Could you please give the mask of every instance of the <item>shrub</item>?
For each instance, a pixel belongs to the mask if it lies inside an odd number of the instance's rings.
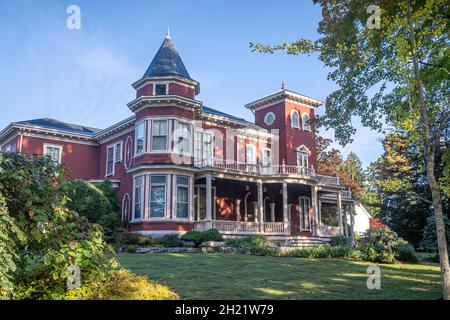
[[[378,229],[370,229],[364,234],[360,245],[364,260],[383,263],[395,263],[395,259],[399,253],[399,249],[403,246],[407,244],[407,242],[401,238],[393,231],[387,227],[383,227]]]
[[[106,240],[110,243],[120,243],[120,238],[119,233],[122,231],[126,223],[122,221],[121,214],[118,207],[118,201],[112,186],[111,182],[103,182],[97,186],[89,182],[82,180],[66,180],[59,186],[62,194],[66,200],[66,205],[69,209],[77,212],[82,216],[86,217],[90,222],[100,224],[103,228]]]
[[[126,245],[124,248],[127,253],[136,253],[137,251],[138,246],[137,245],[129,244],[131,245]]]
[[[199,247],[203,242],[208,241],[223,241],[223,237],[222,236],[217,229],[208,229],[210,230],[202,231],[190,231],[181,236],[181,240],[187,241],[194,242],[195,247]]]
[[[303,258],[336,258],[357,259],[361,259],[361,254],[359,250],[352,246],[345,245],[335,246],[328,246],[320,245],[315,247],[307,248],[299,248],[290,250],[285,253],[285,256]]]
[[[330,245],[332,246],[349,245],[350,245],[350,238],[342,235],[337,235],[339,236],[335,236],[331,237],[330,241]]]
[[[278,249],[280,248],[264,247],[252,247],[250,250],[251,254],[258,256],[280,256],[282,255],[280,250]]]
[[[146,277],[136,275],[127,270],[122,269],[112,272],[110,279],[107,281],[98,281],[90,283],[89,284],[78,289],[69,290],[65,296],[65,299],[70,300],[154,300],[175,300],[179,299],[178,295],[162,285],[149,282]]]
[[[427,223],[424,229],[423,234],[423,239],[419,245],[419,249],[428,252],[437,253],[438,249],[436,231],[436,225],[435,218],[434,214],[427,218]],[[447,242],[447,247],[450,254],[450,218],[444,214],[445,231]]]
[[[409,244],[402,244],[397,250],[396,258],[400,261],[414,263],[418,263],[419,259],[413,246]]]
[[[84,217],[73,211],[61,206],[62,200],[60,189],[56,187],[61,181],[61,167],[53,163],[49,157],[34,157],[11,153],[0,153],[0,194],[5,195],[5,203],[9,215],[15,222],[18,229],[22,231],[22,239],[14,238],[15,252],[21,252],[17,265],[19,269],[13,275],[10,271],[8,276],[14,276],[15,298],[22,296],[27,299],[57,298],[65,294],[69,266],[73,264],[79,266],[83,275],[83,281],[99,280],[105,279],[110,271],[115,269],[118,265],[111,247],[105,243],[102,228],[98,225],[92,224]]]
[[[174,234],[168,234],[156,240],[154,240],[155,244],[158,244],[163,247],[181,247],[184,245],[183,242],[178,235]]]
[[[248,236],[240,238],[231,239],[227,239],[226,241],[226,245],[233,247],[240,248],[247,248],[268,247],[268,244],[269,245],[267,237],[266,237],[262,235],[251,235],[253,236]]]

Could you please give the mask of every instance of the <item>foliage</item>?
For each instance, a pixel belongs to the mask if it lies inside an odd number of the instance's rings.
[[[118,201],[112,186],[111,182],[107,181],[103,182],[97,186],[89,182],[82,180],[67,180],[62,183],[60,187],[61,192],[66,198],[66,206],[70,209],[77,212],[82,216],[86,217],[90,222],[99,224],[103,227],[106,238],[108,242],[113,243],[119,242],[119,237],[118,233],[122,230],[125,225],[122,221],[118,205]]]
[[[417,147],[410,143],[404,132],[399,130],[387,135],[383,140],[384,152],[377,161],[371,164],[368,176],[372,190],[377,195],[379,204],[379,213],[377,217],[383,222],[387,224],[404,239],[418,247],[423,237],[423,232],[427,222],[427,217],[431,216],[433,212],[431,206],[430,189],[427,183],[425,168],[418,154]],[[439,179],[443,174],[443,166],[436,166],[436,175]],[[443,197],[444,212],[450,210],[448,198]],[[441,157],[443,150],[437,149],[437,160]]]
[[[164,247],[183,247],[184,243],[183,242],[178,235],[174,234],[167,234],[156,240],[157,243]],[[211,234],[208,234],[204,236],[207,238],[213,238],[216,236],[211,236]],[[222,241],[220,240],[204,240],[207,241]]]
[[[330,245],[333,246],[345,245],[349,245],[350,243],[350,238],[342,235],[337,235],[339,236],[335,236],[331,237],[330,241]]]
[[[17,264],[17,270],[13,275],[15,288],[13,297],[34,299],[45,298],[51,299],[61,297],[66,290],[66,279],[68,275],[67,266],[74,264],[79,266],[81,270],[83,281],[89,281],[108,277],[109,272],[117,266],[113,250],[104,241],[102,228],[94,224],[90,224],[86,218],[80,216],[75,212],[61,206],[62,197],[57,186],[61,180],[61,168],[57,166],[47,157],[35,157],[9,153],[0,153],[0,194],[4,195],[9,216],[13,219],[18,230],[22,231],[18,240],[14,238],[16,252],[21,252]]]
[[[361,198],[364,192],[363,188],[363,184],[365,180],[365,176],[361,162],[355,153],[351,152],[345,161],[340,151],[334,148],[328,150],[332,140],[318,136],[316,140],[317,164],[317,173],[330,176],[338,176],[341,184],[351,190],[353,198]]]
[[[418,263],[419,259],[413,246],[409,244],[404,244],[400,246],[399,246],[397,250],[396,259],[400,261],[414,263]]]
[[[25,235],[22,232],[17,226],[14,220],[8,214],[4,199],[0,192],[0,299],[12,293],[14,288],[14,275],[17,268],[16,264],[19,258],[16,251],[16,241],[23,240]]]
[[[186,233],[181,236],[181,240],[194,242],[195,246],[195,247],[199,247],[203,242],[208,241],[223,241],[223,237],[222,236],[217,229],[208,229],[210,230],[202,231],[190,231]]]
[[[130,245],[126,245],[124,248],[127,253],[136,253],[138,248],[138,246],[137,245],[129,244]]]
[[[421,250],[428,252],[437,252],[438,248],[436,236],[436,225],[434,216],[430,216],[427,220],[427,223],[424,229],[423,234],[423,239],[419,246]],[[448,216],[444,216],[444,217],[448,248],[450,248],[450,219]]]
[[[146,277],[142,276],[136,275],[127,270],[122,269],[112,272],[111,277],[108,281],[94,281],[78,289],[69,290],[65,295],[65,299],[70,300],[175,300],[179,299],[178,295],[165,286],[149,282]]]
[[[251,254],[258,256],[281,256],[282,254],[279,248],[273,247],[262,247],[254,246],[256,247],[251,247],[250,250]]]
[[[225,245],[227,246],[239,248],[259,248],[268,247],[269,243],[267,237],[266,237],[262,235],[250,235],[252,236],[239,237],[241,238],[228,239],[225,241]]]
[[[292,249],[286,252],[284,255],[289,257],[306,258],[336,258],[357,259],[361,259],[361,254],[355,247],[347,245],[327,246],[321,245],[308,248],[304,248]]]
[[[396,256],[400,247],[407,244],[407,242],[401,238],[393,231],[387,227],[376,229],[370,229],[364,234],[360,244],[361,251],[363,255],[363,259],[369,261],[385,263],[394,263]]]

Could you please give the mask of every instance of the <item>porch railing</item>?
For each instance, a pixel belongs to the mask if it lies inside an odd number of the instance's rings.
[[[320,183],[334,185],[339,185],[339,178],[330,176],[319,175],[315,173],[314,169],[295,165],[274,165],[252,164],[232,160],[213,158],[214,159],[203,160],[195,159],[194,162],[195,166],[201,168],[206,167],[210,167],[227,171],[231,171],[265,176],[282,175],[294,175],[317,179]]]
[[[217,229],[220,233],[225,234],[235,235],[244,234],[250,235],[251,234],[261,234],[280,235],[284,235],[289,234],[289,229],[288,224],[281,222],[264,222],[260,223],[252,222],[226,221],[216,220],[212,220],[210,223],[211,228]],[[202,231],[207,230],[207,221],[199,221],[195,223],[195,230]]]

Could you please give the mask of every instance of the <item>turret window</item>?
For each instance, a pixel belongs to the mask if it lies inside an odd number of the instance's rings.
[[[166,120],[153,120],[152,123],[152,141],[151,150],[154,151],[163,151],[167,150],[168,125],[168,121]]]
[[[300,124],[299,115],[297,111],[296,110],[292,110],[291,115],[291,127],[294,128],[300,128]]]
[[[135,130],[135,139],[136,143],[135,148],[135,154],[138,155],[144,153],[145,143],[145,124],[146,123],[142,122],[138,124],[137,123]]]
[[[155,84],[154,91],[154,95],[167,95],[167,84]]]
[[[270,126],[271,125],[273,124],[275,120],[275,116],[273,112],[269,112],[265,115],[264,120],[265,124]]]

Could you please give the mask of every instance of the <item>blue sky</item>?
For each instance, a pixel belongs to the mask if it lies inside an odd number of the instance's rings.
[[[0,0],[0,60],[0,129],[14,121],[46,117],[68,122],[103,128],[121,120],[131,114],[126,105],[136,95],[130,84],[142,76],[162,42],[169,25],[172,37],[191,76],[201,83],[201,94],[197,97],[206,105],[250,120],[254,117],[244,104],[279,90],[283,78],[288,89],[322,100],[336,87],[327,78],[327,71],[316,56],[291,56],[281,53],[270,55],[252,53],[248,45],[250,41],[274,44],[301,38],[318,38],[317,25],[321,18],[320,8],[309,1],[258,1],[206,0],[184,1],[180,0],[80,1],[19,1]],[[344,155],[354,150],[366,166],[383,152],[378,134],[360,126],[359,121],[355,119],[358,130],[351,145],[341,149]],[[66,29],[67,8],[71,3],[81,7],[81,30]],[[323,136],[332,137],[334,132],[320,132]],[[317,111],[322,114],[325,106],[321,106]]]

